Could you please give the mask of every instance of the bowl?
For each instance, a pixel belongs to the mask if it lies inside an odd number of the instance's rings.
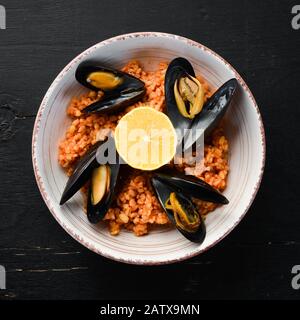
[[[61,226],[76,240],[91,250],[105,257],[125,263],[151,265],[172,263],[193,257],[214,246],[235,228],[247,212],[259,188],[263,172],[265,159],[265,140],[263,124],[260,113],[254,98],[245,82],[232,66],[216,53],[199,43],[177,35],[153,32],[140,32],[118,36],[98,43],[77,56],[61,71],[48,90],[39,109],[33,130],[32,153],[33,164],[36,180],[42,196],[51,213]],[[231,201],[228,205],[220,207],[206,217],[207,235],[202,245],[193,243],[184,238],[176,229],[169,227],[155,229],[145,236],[139,237],[123,229],[118,236],[111,236],[106,225],[102,223],[95,225],[89,223],[83,209],[83,199],[81,194],[77,193],[73,200],[63,206],[58,205],[67,177],[58,162],[58,144],[71,120],[66,116],[66,108],[71,98],[87,91],[75,81],[74,74],[79,63],[87,59],[99,60],[116,68],[120,68],[130,60],[139,59],[146,70],[151,70],[161,61],[168,61],[178,56],[183,56],[191,62],[196,72],[201,74],[215,89],[229,79],[235,77],[239,83],[239,88],[225,117],[225,132],[230,142],[230,152],[229,156],[230,168],[227,187],[224,194]]]

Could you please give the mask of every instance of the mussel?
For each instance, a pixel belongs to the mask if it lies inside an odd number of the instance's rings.
[[[189,61],[184,58],[180,57],[171,61],[166,72],[165,79],[165,96],[167,109],[167,113],[173,124],[178,131],[178,142],[179,144],[185,131],[183,130],[190,128],[192,120],[202,109],[204,101],[204,89],[200,82],[197,79],[193,68]]]
[[[174,95],[179,112],[185,117],[192,119],[202,110],[204,98],[204,91],[200,82],[195,78],[187,74],[183,73],[180,78],[176,79],[174,86]]]
[[[96,157],[97,150],[101,143],[103,143],[102,141],[96,143],[80,160],[77,164],[72,174],[69,178],[65,187],[60,201],[60,205],[64,204],[67,201],[90,179],[93,169],[97,167],[98,163]]]
[[[227,198],[217,190],[209,184],[202,180],[194,176],[171,170],[165,169],[155,173],[155,177],[164,184],[169,185],[176,190],[176,192],[192,197],[197,198],[201,200],[207,201],[219,204],[228,204],[229,202]]]
[[[102,143],[103,143],[107,140],[96,143],[96,144],[90,149],[78,163],[73,173],[68,180],[64,190],[60,201],[60,205],[64,204],[67,201],[86,183],[90,180],[87,205],[87,217],[91,223],[97,223],[103,218],[109,207],[113,199],[115,188],[119,177],[120,161],[118,155],[115,163],[100,164],[97,160],[97,152]]]
[[[238,85],[237,79],[233,78],[222,85],[208,100],[204,105],[202,111],[198,116],[194,118],[189,131],[184,138],[184,150],[189,150],[200,138],[203,133],[206,137],[215,129],[219,122],[223,117],[231,102]]]
[[[93,170],[91,178],[89,192],[88,191],[87,214],[88,218],[91,223],[98,223],[104,217],[110,206],[114,196],[114,192],[118,178],[119,174],[120,164],[103,164]]]
[[[224,115],[229,106],[238,84],[235,78],[231,79],[225,83],[204,103],[204,91],[203,87],[196,77],[193,67],[187,59],[178,56],[170,63],[165,76],[165,96],[167,108],[167,113],[177,131],[178,145],[184,137],[183,145],[184,143],[183,151],[190,149],[200,137],[204,132],[207,137],[216,127]]]
[[[205,234],[205,227],[204,222],[192,201],[192,198],[194,198],[219,204],[228,204],[229,202],[227,198],[220,193],[220,192],[204,181],[193,176],[191,176],[165,168],[155,172],[151,180],[153,188],[162,206],[170,219],[184,236],[191,241],[200,243],[204,240]]]
[[[84,61],[77,68],[75,75],[77,81],[84,86],[94,91],[102,91],[104,94],[103,98],[91,104],[82,111],[86,113],[91,113],[95,112],[100,113],[110,113],[118,111],[142,99],[145,93],[145,84],[139,79],[124,72],[110,68],[98,65],[97,63],[90,61]]]
[[[151,180],[152,185],[158,199],[162,207],[168,216],[170,220],[182,234],[184,236],[189,240],[193,242],[199,243],[203,243],[206,233],[205,223],[202,218],[200,213],[195,206],[190,198],[181,193],[177,192],[173,187],[169,185],[164,183],[155,177],[152,177]]]

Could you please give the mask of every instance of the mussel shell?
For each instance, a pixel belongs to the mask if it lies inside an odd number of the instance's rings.
[[[178,57],[174,59],[173,59],[168,66],[168,69],[172,69],[173,67],[177,68],[178,67],[182,68],[185,72],[194,77],[195,77],[195,73],[193,68],[190,62],[186,59],[182,57]],[[175,81],[174,82],[175,84]]]
[[[179,232],[185,237],[189,240],[200,244],[204,241],[206,234],[206,229],[205,224],[199,212],[199,216],[201,220],[201,224],[196,232],[188,232],[183,230],[176,225],[174,216],[172,210],[167,209],[165,206],[166,203],[169,198],[171,192],[176,192],[176,190],[169,185],[162,182],[155,177],[152,177],[151,180],[152,185],[158,199],[162,207],[168,216],[170,220],[176,227]],[[188,201],[190,206],[194,206],[191,200],[187,197],[182,194],[181,193],[179,201]]]
[[[121,92],[119,96],[113,97],[110,96],[106,98],[100,100],[96,102],[91,104],[84,109],[83,110],[84,113],[92,113],[96,112],[99,114],[106,114],[113,113],[119,111],[120,111],[124,108],[133,104],[139,101],[144,95],[146,91],[143,87],[141,89],[133,91],[125,91]]]
[[[238,81],[234,78],[228,81],[221,86],[208,100],[204,105],[202,111],[195,117],[193,121],[189,132],[184,138],[184,150],[191,150],[192,146],[201,138],[202,134],[206,137],[215,129],[219,122],[223,117],[231,102],[238,85]]]
[[[140,80],[135,77],[121,71],[117,70],[104,66],[99,65],[97,62],[89,61],[85,61],[80,63],[76,70],[75,75],[76,80],[81,84],[86,87],[94,91],[103,91],[104,93],[113,97],[118,96],[122,91],[131,89],[131,91],[138,91],[144,88],[144,83]],[[103,89],[103,90],[93,86],[91,83],[87,82],[87,78],[89,74],[98,71],[102,71],[114,74],[116,76],[122,78],[122,83],[114,89],[108,90]]]
[[[64,204],[67,201],[88,181],[94,168],[95,168],[99,165],[96,159],[97,148],[103,143],[102,141],[96,143],[78,162],[73,173],[69,178],[64,189],[60,202],[60,205]]]
[[[193,67],[187,59],[179,57],[171,61],[167,69],[165,76],[165,98],[167,110],[167,114],[171,121],[174,127],[177,131],[178,144],[180,143],[184,134],[184,130],[190,128],[191,124],[192,124],[192,120],[187,118],[183,116],[178,109],[174,94],[174,85],[176,80],[184,75],[188,74],[189,75],[195,77],[195,73]]]
[[[229,202],[227,198],[217,190],[209,184],[202,180],[194,176],[190,175],[185,175],[184,173],[178,172],[174,173],[174,170],[163,170],[165,171],[155,173],[155,177],[162,182],[169,185],[173,188],[178,192],[186,195],[187,196],[196,198],[201,200],[215,203],[220,204],[228,204]]]
[[[118,160],[116,164],[108,164],[110,168],[110,179],[109,190],[102,200],[101,200],[99,204],[95,205],[92,204],[91,199],[91,187],[90,187],[88,195],[87,210],[87,216],[89,221],[94,224],[98,223],[99,221],[103,219],[109,208],[112,202],[114,197],[114,193],[119,176],[120,166],[120,164]]]

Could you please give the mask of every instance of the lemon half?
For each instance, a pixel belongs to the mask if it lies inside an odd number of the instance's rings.
[[[115,130],[114,137],[117,151],[124,161],[133,168],[144,170],[154,170],[170,162],[174,157],[176,150],[176,145],[177,139],[176,132],[170,120],[165,114],[147,106],[142,106],[132,110],[121,118]]]

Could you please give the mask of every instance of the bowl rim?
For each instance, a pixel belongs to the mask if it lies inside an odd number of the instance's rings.
[[[34,124],[32,138],[32,160],[35,177],[38,187],[43,199],[52,215],[66,232],[73,238],[81,244],[92,251],[106,258],[124,263],[136,265],[161,265],[175,263],[189,259],[202,253],[208,250],[214,246],[227,236],[240,222],[243,219],[253,202],[259,189],[263,176],[266,158],[266,140],[264,127],[260,111],[253,95],[249,88],[243,79],[230,63],[223,58],[218,54],[209,48],[198,42],[185,37],[173,34],[161,32],[133,32],[115,36],[100,42],[90,47],[79,54],[68,63],[59,73],[53,81],[47,91],[40,105]],[[117,257],[107,253],[87,242],[77,234],[75,230],[71,229],[60,220],[59,216],[52,205],[44,186],[43,180],[39,172],[37,156],[38,152],[37,147],[37,138],[39,133],[41,120],[49,98],[59,82],[74,64],[88,53],[108,44],[114,42],[139,37],[164,37],[171,38],[199,48],[204,51],[206,51],[224,64],[233,72],[238,81],[245,91],[252,102],[258,116],[259,126],[262,143],[262,160],[260,166],[260,171],[252,194],[244,211],[234,225],[230,228],[221,236],[208,246],[186,255],[168,260],[162,260],[158,261],[139,258],[137,259]]]

